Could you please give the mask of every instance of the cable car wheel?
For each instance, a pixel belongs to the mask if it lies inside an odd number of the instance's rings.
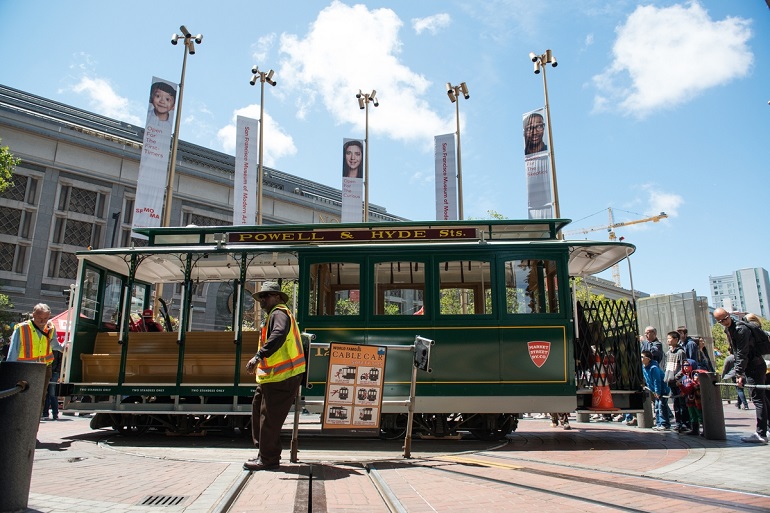
[[[518,418],[513,414],[471,414],[463,418],[473,419],[472,426],[467,428],[470,433],[477,438],[483,441],[494,441],[504,439],[507,434],[516,429],[518,422]]]
[[[407,427],[408,415],[404,413],[399,414],[382,414],[380,421],[380,433],[379,438],[387,440],[394,440],[402,438],[405,436]]]
[[[150,418],[146,415],[110,414],[111,424],[112,429],[122,435],[136,435],[145,433],[149,427]]]

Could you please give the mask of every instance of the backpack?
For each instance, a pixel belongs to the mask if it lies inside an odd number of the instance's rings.
[[[770,354],[770,336],[763,330],[754,323],[751,323],[743,321],[739,321],[739,322],[750,328],[752,337],[753,345],[756,353],[760,355]]]

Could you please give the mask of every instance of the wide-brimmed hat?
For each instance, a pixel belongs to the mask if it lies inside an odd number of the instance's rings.
[[[253,299],[259,300],[261,296],[273,293],[279,294],[283,303],[288,302],[288,295],[282,291],[278,283],[276,282],[264,282],[262,286],[260,291],[252,295]]]

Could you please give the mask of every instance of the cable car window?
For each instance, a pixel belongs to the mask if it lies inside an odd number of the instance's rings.
[[[375,315],[420,315],[424,312],[423,308],[425,284],[425,265],[421,262],[397,261],[377,262],[374,267],[376,301],[375,302]]]
[[[440,314],[445,315],[479,315],[492,313],[492,287],[490,277],[490,263],[486,261],[460,260],[439,262],[440,296]]]
[[[109,274],[106,276],[105,289],[103,300],[104,307],[102,310],[102,316],[101,320],[104,328],[109,331],[117,331],[119,312],[123,282],[119,276]]]
[[[81,310],[80,315],[91,320],[97,320],[97,313],[99,309],[98,296],[101,281],[99,273],[92,269],[86,269],[82,285],[81,306]]]
[[[358,263],[342,262],[324,262],[310,265],[310,280],[309,313],[313,316],[347,316],[360,315],[360,267]]]
[[[555,261],[551,260],[530,259],[528,260],[513,260],[505,262],[506,306],[507,313],[519,314],[542,313],[559,313],[557,266]]]

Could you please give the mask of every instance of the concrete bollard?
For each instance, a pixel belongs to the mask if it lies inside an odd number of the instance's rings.
[[[720,389],[713,384],[717,382],[716,373],[699,373],[699,378],[703,419],[703,433],[705,438],[711,440],[726,440],[726,432],[723,406]]]
[[[643,412],[637,414],[637,424],[639,428],[652,428],[655,424],[655,420],[653,412],[653,405],[650,393],[645,393],[645,399],[643,405]]]
[[[36,438],[41,412],[41,402],[44,388],[48,385],[45,381],[46,365],[42,363],[12,362],[0,362],[0,392],[14,389],[20,381],[25,381],[29,384],[25,390],[0,399],[0,455],[0,508],[0,512],[14,512],[27,510],[32,470],[36,444]]]

